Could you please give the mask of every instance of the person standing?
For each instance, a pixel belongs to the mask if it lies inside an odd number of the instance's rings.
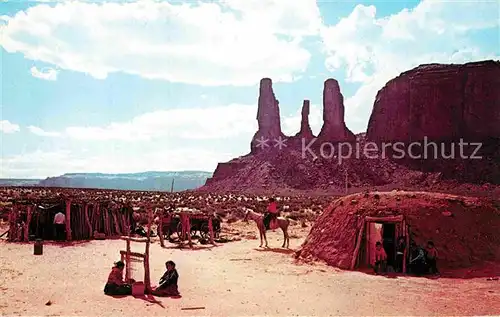
[[[426,252],[427,250],[427,263],[431,274],[433,274],[438,275],[439,273],[437,266],[438,252],[434,245],[433,241],[429,241],[428,240]]]
[[[400,236],[398,240],[396,250],[396,272],[401,273],[403,272],[403,264],[406,260],[404,256],[405,251],[406,247],[406,243],[405,239],[407,239],[403,236]]]
[[[386,273],[387,261],[387,255],[385,251],[381,242],[377,241],[376,244],[375,257],[374,270],[376,274],[382,273]]]
[[[65,234],[66,236],[65,219],[66,221],[65,216],[60,210],[54,217],[54,221],[53,222],[55,227],[56,235],[56,239],[59,241],[63,241],[66,239]]]

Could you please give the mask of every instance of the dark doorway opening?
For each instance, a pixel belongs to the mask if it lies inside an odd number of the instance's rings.
[[[396,255],[396,223],[382,223],[382,239],[383,239],[382,243],[387,255],[387,265],[390,266],[395,267]]]

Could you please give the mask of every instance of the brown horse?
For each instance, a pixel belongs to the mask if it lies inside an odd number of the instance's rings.
[[[249,219],[255,221],[257,225],[259,231],[260,237],[260,247],[262,247],[263,239],[264,239],[266,248],[268,247],[268,243],[266,235],[266,229],[263,222],[264,216],[263,214],[257,213],[251,210],[246,210],[244,220],[245,222]],[[289,248],[289,238],[288,229],[290,222],[287,218],[282,217],[278,217],[276,220],[278,224],[278,227],[282,229],[284,236],[284,240],[282,248]]]

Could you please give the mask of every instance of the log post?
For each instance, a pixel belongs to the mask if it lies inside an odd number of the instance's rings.
[[[161,247],[165,247],[163,232],[163,228],[164,216],[161,214],[159,218],[159,222],[158,224],[157,231],[159,236],[160,242]]]
[[[128,282],[130,278],[131,265],[130,260],[130,254],[131,250],[130,239],[127,239],[126,242],[126,257],[125,261],[126,265],[126,270],[125,275],[126,273],[125,280]]]
[[[86,203],[85,202],[84,208],[85,220],[88,227],[89,235],[91,237],[93,236],[93,232],[91,223],[89,218],[88,209],[89,205]]]
[[[214,239],[214,235],[213,224],[212,218],[210,215],[208,222],[209,231],[210,237],[210,243],[213,245],[215,245]]]
[[[66,237],[67,241],[71,241],[72,240],[71,223],[71,200],[67,200],[66,203],[66,212],[65,219],[66,233]]]
[[[16,203],[14,203],[9,214],[9,228],[8,241],[15,241],[15,239],[17,228],[16,217],[17,209],[18,207]]]
[[[33,206],[32,205],[28,205],[27,208],[27,220],[24,229],[24,239],[27,243],[29,240],[29,236],[30,222],[31,222]]]
[[[114,210],[113,209],[112,214],[113,218],[115,227],[115,232],[116,230],[117,235],[121,236],[122,234],[122,233],[119,226],[118,219],[117,214],[116,216],[116,211]]]
[[[355,268],[358,257],[359,252],[361,245],[363,234],[363,233],[365,229],[365,219],[363,219],[361,223],[361,226],[359,230],[357,238],[356,245],[351,263],[350,269],[352,270]]]
[[[94,206],[96,208],[93,208],[94,220],[95,228],[93,229],[99,233],[101,228],[100,229],[101,217],[100,203],[95,203]],[[105,232],[103,231],[102,231],[103,233]]]
[[[148,225],[147,238],[145,251],[144,260],[144,264],[145,278],[144,276],[145,290],[146,294],[150,294],[152,292],[151,285],[150,275],[149,260],[149,255],[150,243],[151,237],[150,237],[152,221],[153,221],[153,215],[152,210],[153,209],[149,208],[148,213]]]

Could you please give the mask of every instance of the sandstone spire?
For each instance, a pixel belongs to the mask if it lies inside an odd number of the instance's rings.
[[[324,141],[333,142],[352,142],[356,140],[355,136],[346,126],[344,119],[344,111],[345,111],[343,102],[344,100],[343,95],[341,94],[338,82],[334,79],[330,79],[325,80],[323,95],[323,119],[324,123],[320,132],[318,138]]]
[[[294,136],[303,138],[310,139],[314,138],[314,136],[309,123],[310,105],[310,101],[308,100],[304,100],[303,103],[301,115],[301,126],[300,131]]]
[[[272,81],[268,78],[263,78],[260,82],[257,117],[258,125],[258,129],[253,138],[251,144],[251,148],[252,152],[258,149],[256,139],[269,139],[268,144],[272,147],[273,140],[279,138],[286,138],[281,129],[279,107],[279,103],[274,94],[272,87]]]

